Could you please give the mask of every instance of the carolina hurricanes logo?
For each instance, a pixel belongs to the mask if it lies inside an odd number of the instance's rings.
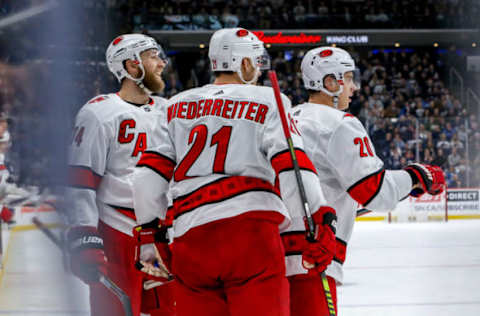
[[[249,32],[248,31],[244,29],[241,29],[237,31],[236,34],[238,37],[242,37],[247,36]]]
[[[296,125],[297,122],[298,124],[298,120],[293,119],[289,112],[288,117],[290,124],[289,128],[292,134],[293,133],[299,135],[301,135]]]
[[[123,37],[121,36],[119,37],[118,37],[114,40],[112,44],[115,45],[116,45],[123,40]]]
[[[324,50],[319,53],[319,56],[323,58],[326,57],[331,56],[333,53],[333,51],[329,49],[325,50]]]

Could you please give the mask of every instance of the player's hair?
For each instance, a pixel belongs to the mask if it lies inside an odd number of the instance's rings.
[[[236,73],[233,71],[216,71],[212,73],[214,74],[216,78],[223,74],[226,75],[232,75]]]
[[[310,89],[305,90],[307,91],[309,97],[311,97],[315,94],[317,94],[321,91],[318,91]]]

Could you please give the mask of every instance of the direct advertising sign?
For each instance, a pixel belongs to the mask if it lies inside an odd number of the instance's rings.
[[[480,189],[449,189],[447,195],[448,207],[448,211],[473,211],[480,212],[480,202],[479,198],[480,194]]]

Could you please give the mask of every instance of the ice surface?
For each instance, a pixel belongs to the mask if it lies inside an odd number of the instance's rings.
[[[39,316],[56,315],[87,315],[87,292],[85,287],[64,272],[61,253],[39,230],[20,230],[11,233],[10,240],[4,262],[5,268],[0,283],[0,315],[32,315]]]
[[[446,223],[419,223],[391,224],[375,222],[358,222],[349,246],[345,266],[345,282],[338,290],[340,316],[451,316],[455,315],[468,316],[480,316],[480,221],[476,220],[461,221],[457,220]],[[77,281],[65,275],[62,264],[60,251],[37,230],[15,231],[11,237],[4,273],[0,282],[0,315],[87,315],[88,303],[86,288]]]
[[[339,316],[360,316],[364,315],[375,316],[438,316],[449,315],[476,316],[480,315],[480,220],[462,221],[458,220],[445,223],[418,223],[392,224],[369,222],[357,223],[347,253],[344,284],[338,289],[339,301]]]

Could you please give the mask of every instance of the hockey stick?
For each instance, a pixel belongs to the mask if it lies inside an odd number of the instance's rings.
[[[272,70],[269,73],[269,77],[271,82],[280,116],[283,131],[286,139],[293,165],[297,184],[299,188],[300,197],[302,202],[304,214],[307,221],[306,229],[307,233],[307,240],[311,242],[315,240],[314,232],[315,230],[315,226],[306,196],[305,190],[296,155],[287,121],[286,115],[281,97],[276,71]],[[336,314],[327,278],[325,272],[320,273],[330,316],[335,316]]]
[[[99,281],[119,299],[123,307],[126,316],[133,316],[133,313],[129,296],[109,278],[103,274],[99,272]],[[64,247],[64,242],[58,237],[43,223],[35,216],[32,221],[48,238],[50,240],[58,247],[63,251]]]
[[[359,217],[372,212],[372,211],[365,208],[361,208],[363,209],[358,209],[356,212],[356,217]]]
[[[31,197],[20,197],[6,203],[7,207],[16,207],[21,205],[25,203],[23,202],[29,202],[29,198]]]

